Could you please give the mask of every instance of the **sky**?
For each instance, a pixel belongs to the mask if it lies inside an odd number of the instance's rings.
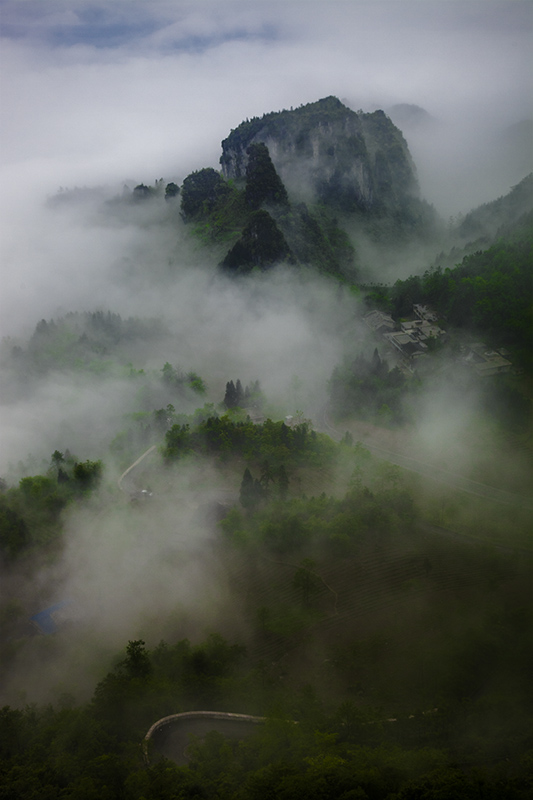
[[[521,166],[502,164],[495,142],[508,127],[531,115],[532,3],[518,0],[470,2],[447,0],[344,1],[340,0],[244,0],[223,2],[204,0],[110,0],[0,0],[0,137],[2,301],[2,335],[7,335],[20,318],[28,290],[39,285],[41,294],[54,286],[49,277],[52,263],[74,257],[78,247],[87,252],[88,242],[63,229],[59,237],[41,217],[42,202],[61,187],[151,184],[157,178],[180,181],[194,169],[218,165],[221,141],[245,118],[335,95],[356,109],[389,108],[398,103],[418,104],[430,114],[434,127],[404,131],[416,161],[423,195],[445,215],[458,213],[505,193],[523,177]],[[99,257],[103,242],[91,243]]]
[[[218,163],[221,140],[245,118],[306,103],[331,94],[367,109],[399,103],[418,104],[438,119],[470,122],[464,117],[512,123],[531,115],[531,85],[532,3],[517,0],[470,2],[431,0],[372,2],[325,0],[243,0],[239,2],[107,0],[103,2],[67,0],[1,0],[0,5],[1,62],[1,154],[4,179],[16,190],[32,181],[37,190],[54,190],[57,186],[153,177]]]

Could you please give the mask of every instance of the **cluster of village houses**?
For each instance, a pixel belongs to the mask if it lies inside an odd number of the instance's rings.
[[[417,360],[429,354],[428,342],[444,339],[447,333],[437,325],[437,315],[429,306],[414,303],[413,308],[415,318],[398,323],[389,315],[376,309],[365,315],[364,322],[374,334],[382,336],[388,343],[394,352],[399,352],[398,367],[413,373]],[[510,371],[513,364],[505,357],[509,354],[502,348],[495,350],[489,348],[483,343],[478,342],[467,345],[461,354],[461,362],[480,376],[487,376]]]

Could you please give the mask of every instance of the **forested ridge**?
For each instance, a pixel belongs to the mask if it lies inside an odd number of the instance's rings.
[[[116,372],[119,366],[130,367],[120,355],[121,348],[140,341],[156,341],[166,332],[160,320],[149,320],[130,317],[123,320],[120,314],[99,310],[92,312],[72,312],[56,319],[40,320],[36,325],[33,333],[27,343],[11,345],[10,351],[4,354],[5,359],[9,358],[18,373],[28,377],[41,376],[52,370],[83,370],[98,374]]]

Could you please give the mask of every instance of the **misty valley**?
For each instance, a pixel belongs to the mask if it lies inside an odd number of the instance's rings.
[[[529,797],[533,786],[532,593],[532,305],[533,173],[492,201],[445,221],[421,195],[415,164],[403,133],[383,111],[354,111],[333,96],[305,105],[244,120],[223,139],[219,170],[210,166],[131,186],[66,188],[47,198],[40,213],[60,278],[51,305],[47,274],[41,277],[44,308],[0,344],[3,451],[0,478],[0,798],[87,800],[109,798],[282,798],[383,800]]]

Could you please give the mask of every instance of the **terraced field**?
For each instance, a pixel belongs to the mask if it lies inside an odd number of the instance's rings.
[[[362,686],[362,695],[378,680],[386,682],[386,673],[394,671],[389,659],[397,659],[402,670],[408,673],[407,681],[416,686],[417,661],[433,660],[433,670],[439,674],[439,652],[445,653],[451,629],[477,624],[468,620],[486,600],[505,606],[507,592],[525,598],[527,567],[520,578],[517,565],[524,556],[486,550],[473,543],[444,538],[419,531],[412,539],[392,540],[363,549],[356,555],[342,559],[325,558],[310,569],[314,590],[307,605],[293,582],[296,571],[302,566],[299,560],[232,554],[226,565],[232,585],[242,598],[253,634],[246,646],[252,663],[261,663],[278,679],[294,679],[300,671],[333,683],[338,681]],[[354,661],[342,653],[351,649],[360,655]],[[377,663],[379,675],[372,675],[372,663]],[[440,679],[429,677],[428,688]],[[430,687],[426,700],[432,699]]]

